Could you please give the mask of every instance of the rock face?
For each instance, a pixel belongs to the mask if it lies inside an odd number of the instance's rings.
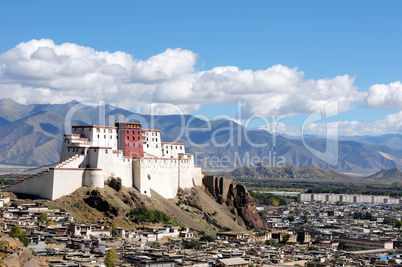
[[[237,184],[234,180],[222,177],[212,176],[204,176],[203,183],[207,192],[208,192],[215,198],[218,203],[223,205],[227,205],[238,218],[239,219],[244,222],[245,225],[252,228],[260,227],[264,227],[264,224],[256,209],[256,204],[254,200],[248,192],[245,186],[241,184]]]
[[[0,266],[27,267],[42,267],[49,266],[44,259],[32,255],[31,250],[24,246],[21,241],[16,238],[14,238],[0,232]]]
[[[114,216],[118,216],[118,209],[114,206],[109,203],[100,193],[98,190],[92,190],[89,197],[85,198],[84,201],[91,207],[96,209],[101,212],[104,212],[106,216],[114,218],[112,217]]]

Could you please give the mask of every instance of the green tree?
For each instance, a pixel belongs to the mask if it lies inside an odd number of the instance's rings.
[[[160,246],[160,243],[156,241],[153,241],[149,243],[149,246],[152,248],[160,248],[161,244]]]
[[[215,241],[215,237],[210,235],[204,235],[200,237],[200,241],[212,242]]]
[[[274,239],[270,239],[265,241],[265,245],[277,247],[278,246],[278,242]]]
[[[47,221],[48,219],[48,214],[46,213],[41,213],[38,218],[38,221],[41,223],[43,223]]]
[[[138,224],[139,223],[146,222],[161,223],[159,222],[168,223],[171,219],[172,218],[168,215],[159,210],[155,210],[142,206],[138,206],[131,210],[130,211],[127,215],[131,221],[132,221]]]
[[[308,249],[310,251],[319,251],[319,248],[316,246],[309,246]]]
[[[109,249],[106,253],[104,263],[106,267],[116,267],[118,263],[118,259],[116,251],[113,247],[112,249]]]
[[[281,243],[286,244],[289,240],[291,236],[290,234],[283,234],[282,237]]]
[[[396,228],[400,229],[402,226],[402,220],[397,220],[395,226]]]
[[[15,237],[19,239],[24,245],[25,246],[27,247],[30,242],[29,238],[28,237],[24,231],[17,225],[13,226],[9,234],[11,237]]]
[[[194,249],[199,250],[201,249],[201,245],[199,241],[195,240],[192,240],[190,241],[185,244],[185,248],[188,249]]]
[[[117,229],[115,224],[113,223],[111,226],[110,231],[112,235],[112,236],[116,236],[117,234]]]
[[[292,215],[288,217],[289,222],[294,222],[295,221],[295,217]]]

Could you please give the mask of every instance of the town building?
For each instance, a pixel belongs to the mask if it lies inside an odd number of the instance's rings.
[[[402,198],[395,198],[387,196],[362,195],[350,194],[343,194],[321,193],[303,193],[299,195],[299,202],[314,202],[331,203],[329,202],[336,203],[338,202],[343,203],[363,203],[392,204],[402,204]]]

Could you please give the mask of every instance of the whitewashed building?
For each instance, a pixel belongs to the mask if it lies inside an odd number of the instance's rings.
[[[141,123],[116,123],[115,126],[80,125],[72,127],[72,133],[64,135],[59,164],[40,173],[34,175],[4,189],[11,192],[29,194],[53,200],[73,192],[82,186],[86,186],[90,188],[103,187],[105,183],[111,177],[121,178],[123,187],[135,187],[141,193],[152,197],[152,190],[166,198],[174,198],[179,188],[188,188],[202,184],[202,177],[201,167],[194,165],[194,154],[185,153],[184,143],[161,143],[160,130],[146,129],[141,129]]]

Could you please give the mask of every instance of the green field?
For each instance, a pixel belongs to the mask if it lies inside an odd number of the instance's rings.
[[[327,180],[279,179],[237,179],[237,182],[244,184],[251,191],[255,190],[260,192],[267,191],[295,191],[315,193],[333,193],[354,194],[377,195],[388,195],[394,197],[402,197],[402,181],[398,180],[385,180],[356,178],[352,180]]]

